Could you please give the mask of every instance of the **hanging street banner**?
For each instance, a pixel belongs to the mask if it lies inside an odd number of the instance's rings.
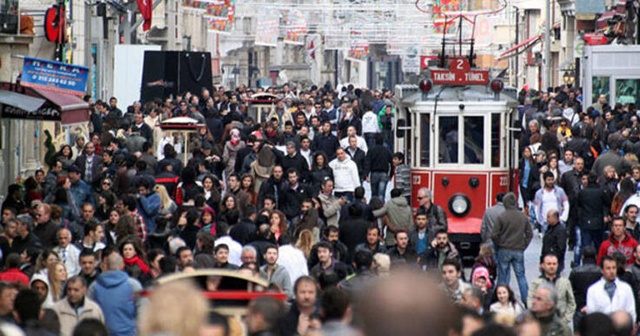
[[[446,23],[446,32],[444,33],[451,34],[457,32],[457,22],[447,22],[447,20],[451,20],[451,17],[446,17],[442,12],[455,12],[467,10],[468,6],[467,1],[463,0],[435,0],[433,8],[434,32],[437,34],[442,34],[445,28]]]
[[[23,69],[21,79],[21,85],[27,87],[39,88],[79,96],[85,96],[89,72],[89,68],[82,66],[58,62],[49,60],[45,60],[29,57],[24,57]]]
[[[307,20],[306,15],[302,12],[297,10],[289,11],[286,23],[286,34],[284,38],[284,42],[289,44],[304,45],[305,41],[305,37],[307,33]]]
[[[226,34],[230,33],[234,25],[235,21],[235,0],[225,0],[225,4],[227,7],[227,14],[226,18],[219,19],[215,18],[210,18],[208,24],[208,30],[215,33],[219,33]]]
[[[417,47],[413,46],[408,48],[407,49],[405,54],[401,56],[402,64],[401,62],[402,67],[402,71],[407,74],[412,73],[416,74],[420,72],[420,65],[421,59]]]
[[[279,16],[278,11],[268,8],[263,9],[263,15],[258,16],[257,21],[257,27],[259,27],[256,32],[255,45],[273,47],[277,47],[277,42],[279,34]]]
[[[369,51],[369,41],[363,37],[361,33],[357,31],[351,31],[350,38],[349,48],[347,58],[358,61],[366,61],[368,57]]]

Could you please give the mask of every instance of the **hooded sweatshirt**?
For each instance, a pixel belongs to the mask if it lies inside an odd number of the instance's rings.
[[[134,294],[142,289],[140,283],[132,279],[123,271],[109,271],[100,275],[91,287],[87,296],[99,304],[103,311],[107,327],[110,335],[115,336],[136,336],[136,316],[137,312]]]
[[[353,192],[355,188],[360,186],[360,178],[358,172],[358,168],[354,161],[353,162],[347,154],[344,162],[337,159],[332,160],[329,164],[333,171],[334,179],[334,192]]]
[[[29,286],[30,284],[30,288],[34,282],[39,280],[45,284],[47,288],[47,294],[45,299],[42,305],[42,308],[49,308],[53,307],[54,303],[54,302],[51,291],[50,290],[50,286],[48,278],[48,274],[44,272],[39,272],[34,274],[30,281]]]

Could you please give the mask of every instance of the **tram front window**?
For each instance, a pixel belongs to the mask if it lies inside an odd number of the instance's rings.
[[[438,163],[458,163],[458,141],[459,121],[457,116],[444,116],[439,119],[439,143]]]
[[[469,117],[464,117],[464,163],[469,164],[480,164],[484,163],[484,116],[471,116]]]

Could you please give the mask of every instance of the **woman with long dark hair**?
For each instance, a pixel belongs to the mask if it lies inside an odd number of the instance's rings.
[[[521,304],[517,301],[511,288],[506,284],[498,284],[494,292],[494,296],[493,301],[495,301],[490,307],[490,312],[498,314],[503,314],[511,316],[515,318],[520,315],[523,311]]]
[[[254,205],[257,205],[258,192],[255,189],[254,179],[250,174],[246,173],[241,178],[241,182],[240,180],[241,185],[240,187],[242,191],[244,191],[249,197],[249,202]]]
[[[150,269],[145,259],[144,253],[135,240],[127,239],[122,242],[119,249],[124,261],[125,266],[124,271],[132,277],[135,278],[144,283],[148,274]]]
[[[626,178],[621,180],[620,184],[620,188],[613,198],[610,210],[611,214],[615,215],[620,213],[624,204],[627,199],[635,193],[636,186],[634,182],[631,178]]]
[[[65,174],[66,174],[69,168],[70,167],[74,164],[74,160],[72,159],[73,155],[72,149],[70,145],[66,144],[60,148],[60,150],[53,156],[56,158],[62,163],[62,172],[58,175]],[[51,161],[48,165],[53,166],[52,162]]]
[[[322,151],[318,151],[313,155],[312,166],[310,174],[310,178],[313,195],[317,195],[321,190],[321,186],[323,181],[327,178],[333,180],[333,171],[329,166],[329,162],[326,154]]]
[[[539,182],[535,179],[537,167],[530,147],[526,146],[523,150],[522,156],[519,163],[520,193],[522,196],[525,206],[532,202],[535,194],[535,188]]]
[[[204,191],[204,195],[206,202],[206,204],[210,207],[217,213],[219,212],[219,206],[221,198],[221,194],[217,187],[220,181],[215,177],[211,175],[206,175],[202,181],[202,187]]]
[[[194,209],[183,209],[178,211],[179,215],[174,217],[175,219],[174,229],[168,234],[172,237],[180,237],[192,251],[196,245],[196,239],[198,231],[200,230],[198,226],[198,212]]]

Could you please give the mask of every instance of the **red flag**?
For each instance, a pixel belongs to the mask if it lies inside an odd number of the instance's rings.
[[[314,61],[315,59],[315,49],[316,49],[314,44],[314,40],[311,40],[307,47],[307,52],[310,58],[312,58]]]
[[[143,26],[143,31],[147,31],[151,28],[152,18],[153,5],[152,0],[136,0],[139,10],[144,21]]]

